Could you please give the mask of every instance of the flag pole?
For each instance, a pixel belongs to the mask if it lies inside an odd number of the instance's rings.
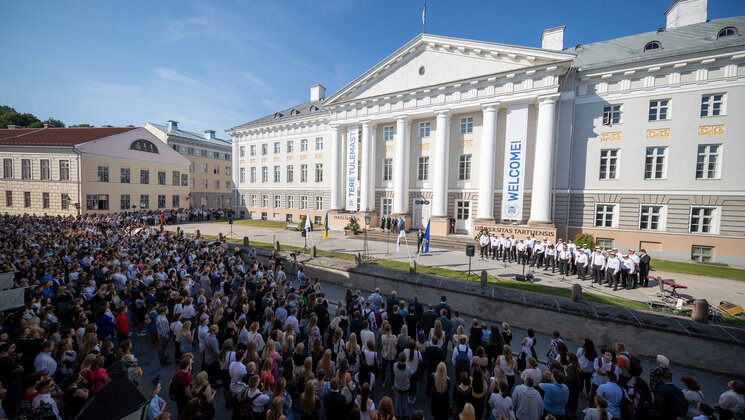
[[[423,33],[426,33],[426,0],[424,0],[424,6],[422,15]]]

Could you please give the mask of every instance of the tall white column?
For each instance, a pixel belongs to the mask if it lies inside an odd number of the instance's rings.
[[[407,116],[396,116],[396,135],[394,147],[394,194],[393,213],[398,214],[403,214],[407,212],[408,194],[407,175],[409,164],[407,150]]]
[[[371,168],[374,163],[371,159],[372,158],[371,153],[372,149],[371,144],[371,124],[369,120],[365,121],[362,121],[362,134],[360,140],[362,144],[362,149],[360,177],[360,211],[364,211],[370,208],[370,183],[372,182],[371,175]]]
[[[447,197],[449,167],[448,162],[450,134],[449,131],[449,122],[450,114],[449,110],[440,110],[435,111],[436,117],[436,134],[434,148],[434,185],[433,194],[432,217],[448,217],[447,209],[448,195]]]
[[[477,218],[484,219],[493,220],[495,166],[496,134],[497,114],[499,103],[482,106],[483,116],[482,138],[479,150],[480,158]]]
[[[551,224],[551,193],[553,181],[554,142],[555,120],[555,111],[558,95],[547,96],[539,99],[536,136],[536,144],[534,158],[534,168],[531,199],[531,207],[529,224]]]
[[[338,125],[331,125],[331,169],[330,173],[331,191],[331,210],[342,210],[341,180],[343,164],[341,156],[341,134]]]

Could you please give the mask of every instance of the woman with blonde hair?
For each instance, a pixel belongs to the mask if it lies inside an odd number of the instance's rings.
[[[394,409],[394,405],[392,399],[386,395],[385,397],[381,398],[376,418],[378,420],[396,420]]]
[[[303,364],[303,382],[305,383],[311,381],[312,383],[311,379],[313,379],[312,358],[310,357],[306,357]]]
[[[500,367],[506,376],[509,389],[507,394],[511,394],[512,389],[515,383],[515,371],[517,367],[517,363],[514,358],[512,352],[511,348],[507,343],[503,347],[502,355],[499,356],[496,363],[497,366]]]
[[[263,359],[270,359],[272,362],[271,371],[275,381],[279,378],[279,372],[282,362],[282,356],[277,352],[274,340],[268,338],[263,354]]]
[[[284,398],[281,396],[277,396],[272,399],[270,408],[267,413],[265,420],[286,420],[286,417],[283,413]]]
[[[451,409],[449,390],[450,384],[450,380],[447,375],[447,368],[445,362],[440,362],[437,366],[435,373],[433,374],[434,380],[433,394],[431,400],[430,407],[432,416],[436,420],[445,420],[450,419],[452,407]]]
[[[304,388],[304,391],[301,396],[300,401],[301,420],[320,420],[321,405],[321,399],[315,395],[314,385],[312,381],[307,381]]]
[[[193,386],[194,397],[198,398],[200,402],[200,412],[205,420],[213,419],[215,415],[215,409],[213,403],[216,393],[216,391],[212,389],[209,383],[208,375],[206,371],[202,371],[196,374],[194,388]]]
[[[262,360],[259,355],[256,349],[256,343],[250,340],[246,348],[246,353],[245,360],[247,367],[249,362],[253,362],[258,369],[262,364]],[[258,374],[258,372],[254,372],[248,371],[248,373],[253,374]]]
[[[181,353],[184,354],[193,352],[193,342],[194,336],[191,330],[192,321],[186,320],[176,334],[179,344],[180,342]]]
[[[322,357],[317,366],[317,370],[323,369],[327,372],[332,372],[336,371],[334,362],[332,360],[332,352],[330,349],[326,349],[324,352]]]
[[[446,344],[444,338],[444,333],[441,321],[435,320],[434,327],[430,330],[429,335],[429,341],[435,346],[442,348]],[[436,338],[436,345],[434,340],[432,340]]]
[[[466,403],[462,412],[460,413],[459,418],[461,420],[476,420],[475,410],[473,406],[469,403]]]
[[[347,345],[345,353],[348,363],[348,367],[349,371],[353,374],[358,372],[359,368],[360,360],[360,348],[357,343],[357,338],[356,333],[351,333]]]

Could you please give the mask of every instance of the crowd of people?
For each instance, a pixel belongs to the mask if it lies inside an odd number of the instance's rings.
[[[545,356],[536,354],[537,337],[531,328],[524,337],[514,337],[509,325],[464,320],[444,295],[438,303],[420,302],[417,296],[405,297],[376,290],[368,296],[348,289],[343,300],[327,298],[321,279],[307,277],[302,267],[288,276],[284,259],[278,253],[266,258],[219,241],[154,229],[151,224],[181,222],[181,213],[159,221],[160,215],[126,214],[69,218],[4,215],[0,220],[0,272],[14,272],[15,286],[27,288],[23,307],[3,311],[0,338],[1,418],[56,419],[76,417],[82,406],[119,374],[139,385],[150,379],[138,364],[138,355],[156,351],[161,365],[177,364],[176,372],[157,383],[146,408],[148,419],[169,419],[173,411],[179,420],[209,420],[226,408],[234,419],[262,420],[427,419],[493,420],[651,418],[743,418],[745,414],[745,384],[733,380],[714,406],[705,403],[700,383],[689,375],[674,379],[669,360],[660,354],[655,369],[643,373],[639,360],[619,342],[596,347],[590,337],[573,353],[556,330]],[[416,411],[423,399],[428,409]],[[208,218],[221,217],[218,212],[209,212]]]

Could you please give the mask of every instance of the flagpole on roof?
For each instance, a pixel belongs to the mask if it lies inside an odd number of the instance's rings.
[[[422,15],[423,33],[426,33],[426,0],[424,0],[424,5]]]

